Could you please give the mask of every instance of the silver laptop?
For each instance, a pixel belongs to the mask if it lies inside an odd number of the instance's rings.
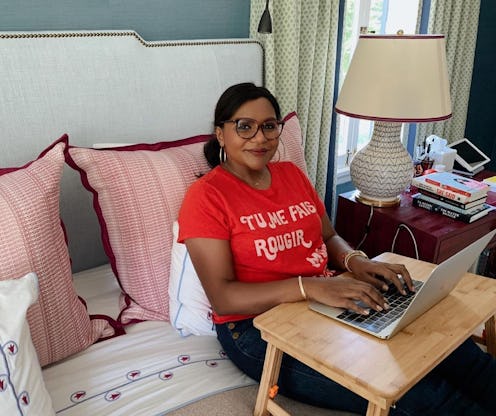
[[[473,264],[496,233],[495,229],[435,267],[425,282],[413,281],[417,291],[404,296],[392,284],[385,296],[391,308],[386,311],[378,312],[370,309],[370,315],[362,315],[350,310],[328,306],[314,301],[309,302],[310,309],[383,339],[390,338],[449,294]]]

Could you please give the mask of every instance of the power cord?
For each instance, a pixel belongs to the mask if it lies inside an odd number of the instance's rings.
[[[419,260],[419,257],[417,243],[414,235],[410,228],[406,225],[402,223],[400,224],[399,224],[396,230],[396,232],[393,239],[391,248],[391,252],[394,252],[395,247],[396,239],[399,233],[402,228],[406,229],[410,235],[414,245],[415,251],[416,259]]]
[[[365,227],[365,232],[361,240],[356,247],[356,251],[357,249],[358,251],[365,241],[368,235],[370,230],[370,226],[374,211],[373,208],[372,204],[370,207],[370,211],[369,216],[367,223]]]

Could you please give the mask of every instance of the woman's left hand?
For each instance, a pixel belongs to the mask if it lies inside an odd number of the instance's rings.
[[[387,290],[387,285],[390,283],[394,284],[401,293],[406,295],[405,285],[409,290],[413,292],[415,291],[410,274],[404,265],[374,261],[362,256],[354,256],[349,262],[349,267],[356,279],[367,282],[382,290]]]

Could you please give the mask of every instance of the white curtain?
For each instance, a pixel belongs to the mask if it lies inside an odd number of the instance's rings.
[[[330,145],[330,136],[334,86],[339,6],[339,0],[271,0],[270,4],[273,34],[257,34],[258,23],[265,7],[265,0],[251,0],[250,36],[260,41],[264,45],[266,72],[265,86],[278,98],[283,114],[296,111],[300,121],[305,143],[305,156],[310,178],[323,200],[328,187],[334,194],[335,187],[334,172],[327,173],[329,157],[335,157],[335,144]]]
[[[431,134],[435,134],[452,142],[464,137],[475,51],[480,5],[480,0],[430,0],[430,7],[428,23],[428,33],[437,33],[446,35],[446,48],[453,116],[444,122],[427,123],[418,125],[416,141],[420,142]]]

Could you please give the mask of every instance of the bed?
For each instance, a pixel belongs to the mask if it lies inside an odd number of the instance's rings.
[[[222,415],[248,415],[253,413],[257,384],[240,372],[225,356],[210,327],[197,330],[187,322],[205,321],[208,306],[189,296],[202,290],[197,281],[170,284],[171,277],[184,272],[184,264],[177,263],[179,271],[173,272],[174,239],[172,226],[186,188],[208,169],[202,153],[203,143],[211,136],[214,103],[225,88],[237,82],[263,83],[263,48],[252,39],[146,42],[134,31],[67,31],[34,33],[0,32],[0,216],[0,314],[9,317],[0,329],[3,363],[0,367],[0,405],[10,415]],[[286,115],[285,142],[280,155],[304,167],[301,133],[296,113]],[[312,408],[281,397],[296,414],[331,415],[342,413]],[[172,315],[171,297],[180,301]],[[179,289],[192,305],[178,298]],[[185,323],[180,324],[178,309]]]

